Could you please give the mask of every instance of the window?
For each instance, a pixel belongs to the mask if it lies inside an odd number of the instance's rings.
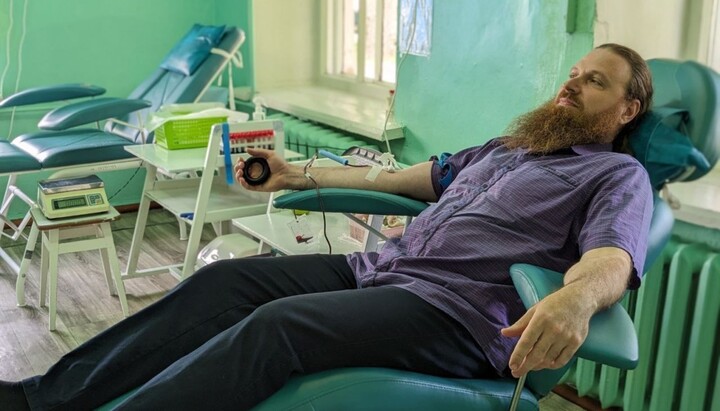
[[[325,81],[354,83],[358,86],[379,85],[386,89],[391,88],[396,81],[397,23],[398,0],[323,0],[323,14],[324,28],[323,32],[322,77]]]
[[[680,201],[681,207],[674,212],[679,219],[698,225],[720,229],[720,223],[717,216],[720,211],[720,165],[716,165],[713,170],[698,180],[670,185],[671,193]],[[687,28],[690,33],[689,38],[694,39],[690,42],[693,48],[683,57],[697,60],[720,72],[720,0],[705,0],[690,3],[690,15],[696,18]]]
[[[718,1],[714,1],[706,6],[706,8],[711,8],[710,12],[705,16],[704,16],[708,23],[704,22],[702,29],[703,28],[707,27],[707,46],[706,63],[717,71],[720,71],[720,20],[718,17]]]

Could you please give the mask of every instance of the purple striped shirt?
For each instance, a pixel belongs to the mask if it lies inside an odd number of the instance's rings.
[[[529,154],[524,150],[509,150],[494,140],[482,146],[464,150],[448,158],[446,167],[433,166],[433,181],[439,200],[414,219],[400,240],[387,243],[380,252],[354,253],[347,257],[360,287],[393,285],[409,290],[453,317],[469,330],[497,371],[503,374],[517,339],[503,337],[499,330],[516,321],[525,311],[509,276],[509,266],[518,262],[534,264],[564,273],[588,250],[612,245],[630,253],[636,270],[628,286],[635,289],[640,282],[652,209],[652,196],[648,177],[643,167],[631,156],[610,151],[609,145],[587,145],[544,156]]]

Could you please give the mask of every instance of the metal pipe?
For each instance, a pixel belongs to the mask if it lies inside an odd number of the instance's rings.
[[[516,411],[518,406],[521,395],[527,375],[526,374],[519,378],[515,388],[509,409],[509,411]]]

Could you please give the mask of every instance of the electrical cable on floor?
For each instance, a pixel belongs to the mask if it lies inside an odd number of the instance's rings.
[[[143,169],[144,162],[141,162],[141,163],[136,169],[132,176],[131,175],[122,187],[121,187],[117,190],[108,198],[108,202],[113,199],[116,195],[129,185],[129,184],[137,174],[142,167]]]

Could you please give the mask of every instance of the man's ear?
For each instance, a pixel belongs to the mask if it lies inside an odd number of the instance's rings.
[[[634,119],[638,114],[640,110],[641,105],[638,99],[634,99],[626,102],[626,106],[621,115],[620,121],[623,125],[628,123]]]

